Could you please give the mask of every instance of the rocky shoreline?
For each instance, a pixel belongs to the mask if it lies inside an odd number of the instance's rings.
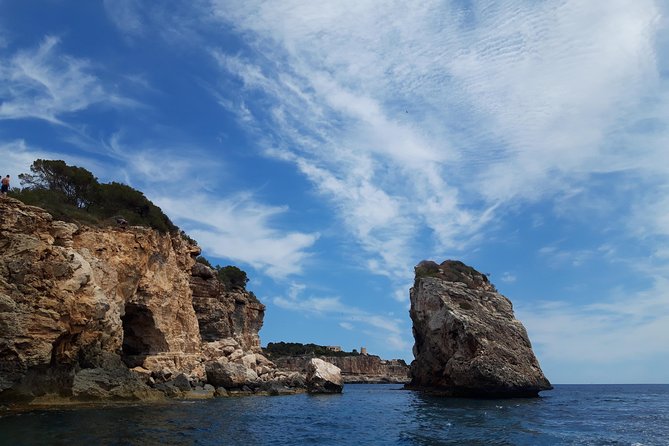
[[[410,370],[408,365],[401,359],[384,360],[375,355],[357,355],[355,356],[319,356],[319,358],[340,368],[343,381],[347,383],[366,384],[404,384],[410,382]],[[313,356],[305,355],[274,358],[272,359],[281,370],[303,372],[306,368],[308,363]]]
[[[7,197],[0,204],[0,404],[56,405],[119,401],[161,401],[167,399],[196,399],[233,396],[341,392],[344,383],[406,383],[406,389],[426,390],[449,396],[494,397],[533,396],[552,387],[540,369],[524,327],[514,316],[511,302],[494,288],[484,275],[458,261],[422,262],[416,267],[416,279],[410,295],[416,358],[409,367],[402,360],[383,360],[375,355],[305,356],[268,359],[262,352],[259,335],[266,307],[251,293],[241,287],[221,282],[212,267],[195,261],[201,249],[181,232],[165,233],[139,226],[94,227],[55,220],[44,210]]]
[[[261,394],[278,395],[316,390],[308,374],[281,370],[262,354],[258,332],[262,326],[265,306],[244,289],[225,287],[210,268],[195,261],[201,249],[179,233],[167,234],[143,227],[92,227],[54,220],[45,210],[6,197],[0,204],[0,397],[0,401],[42,404],[99,401],[154,401],[166,398],[208,398],[216,396]]]

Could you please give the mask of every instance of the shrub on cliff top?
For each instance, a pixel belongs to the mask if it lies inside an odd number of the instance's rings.
[[[195,258],[196,262],[200,263],[212,269],[214,269],[214,268],[210,262],[203,256],[201,255]]]
[[[69,221],[79,221],[89,224],[104,224],[105,220],[121,215],[129,224],[148,226],[162,232],[170,232],[178,229],[165,214],[139,191],[127,185],[115,182],[101,184],[93,174],[84,168],[67,165],[63,160],[49,160],[37,159],[30,167],[31,172],[18,175],[23,188],[15,193],[15,197],[26,203],[44,208],[59,219]]]
[[[416,286],[418,279],[424,277],[436,277],[451,282],[459,282],[464,283],[469,287],[479,287],[483,285],[490,285],[494,291],[495,288],[489,282],[487,275],[482,273],[458,260],[447,260],[439,264],[430,260],[423,260],[414,268],[415,272],[415,277],[414,286]]]
[[[228,289],[238,289],[245,290],[248,279],[246,272],[235,266],[230,265],[223,267],[217,265],[215,268],[219,281]]]
[[[235,266],[230,265],[223,267],[219,265],[214,266],[203,256],[199,256],[194,260],[214,270],[217,279],[224,285],[225,289],[230,290],[239,289],[246,292],[246,285],[249,280],[246,272]],[[251,300],[259,301],[255,295],[251,292],[248,293]]]

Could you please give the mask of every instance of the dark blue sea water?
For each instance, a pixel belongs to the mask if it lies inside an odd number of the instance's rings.
[[[669,385],[561,385],[537,399],[495,400],[444,399],[402,390],[400,385],[346,385],[343,395],[223,398],[205,401],[180,401],[167,404],[37,411],[10,414],[6,412],[0,416],[0,445],[357,445],[669,445]]]

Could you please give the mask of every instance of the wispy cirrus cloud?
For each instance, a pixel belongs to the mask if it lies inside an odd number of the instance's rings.
[[[121,96],[106,87],[102,81],[93,72],[93,68],[90,62],[59,52],[58,47],[60,39],[54,36],[46,36],[37,48],[21,50],[10,56],[0,56],[0,95],[3,99],[0,105],[0,119],[13,119],[32,118],[44,120],[55,124],[66,125],[65,115],[86,109],[97,104],[117,106],[137,106],[135,101]]]
[[[15,187],[19,186],[18,174],[29,172],[29,167],[37,158],[50,158],[53,154],[46,151],[28,145],[25,140],[21,139],[8,141],[0,141],[0,150],[4,155],[2,170],[0,175],[4,176],[9,174],[11,178],[11,186]]]
[[[660,73],[656,39],[661,9],[655,1],[643,0],[632,5],[618,0],[606,7],[574,1],[550,1],[537,4],[508,1],[486,6],[459,2],[424,2],[417,6],[373,1],[324,5],[300,2],[232,2],[212,0],[211,9],[220,22],[234,26],[247,40],[253,57],[216,50],[211,53],[224,71],[237,76],[244,92],[262,92],[260,101],[244,101],[245,120],[251,116],[267,154],[293,163],[335,207],[345,225],[365,252],[368,264],[388,264],[397,283],[407,280],[411,261],[426,252],[453,252],[477,241],[483,228],[493,227],[499,212],[524,202],[553,197],[578,185],[587,192],[593,175],[626,171],[626,187],[642,189],[667,174],[669,158],[662,142],[669,136],[664,128],[649,133],[639,122],[668,118],[667,110],[654,98],[669,91]],[[658,223],[669,213],[658,212]]]
[[[282,279],[301,272],[310,255],[310,249],[321,235],[315,232],[308,233],[287,229],[280,223],[290,212],[289,207],[264,204],[249,191],[227,191],[223,193],[216,189],[212,189],[212,185],[226,189],[220,182],[221,173],[226,171],[225,161],[207,154],[205,150],[184,142],[131,142],[120,132],[116,132],[105,144],[108,156],[113,157],[119,165],[116,177],[107,180],[120,180],[141,190],[182,228],[205,248],[207,255],[244,263],[276,279]]]
[[[669,283],[665,277],[656,276],[649,290],[627,294],[620,292],[614,296],[601,296],[599,303],[576,304],[563,301],[553,301],[516,309],[518,316],[526,326],[534,345],[549,368],[557,364],[570,364],[580,368],[580,373],[598,382],[620,382],[629,378],[619,374],[625,369],[634,368],[633,365],[651,359],[661,360],[666,357],[666,346],[669,341],[669,295],[667,291]],[[637,378],[648,382],[665,382],[667,378],[666,368],[658,363],[654,370],[637,371]],[[620,367],[620,373],[609,367]]]
[[[502,275],[500,280],[503,282],[508,283],[512,283],[516,282],[517,278],[518,277],[514,274],[510,272],[504,272]]]
[[[129,37],[136,36],[140,36],[144,33],[145,27],[144,21],[141,12],[141,6],[139,0],[104,0],[103,4],[108,17],[118,29],[125,33]]]
[[[275,278],[281,278],[301,272],[303,267],[309,256],[309,250],[319,237],[319,233],[307,233],[281,229],[274,223],[278,218],[290,210],[284,206],[272,206],[259,203],[250,194],[242,193],[223,198],[202,194],[193,194],[185,201],[176,191],[174,196],[155,197],[155,201],[164,211],[178,222],[187,232],[207,249],[207,254],[247,264]]]

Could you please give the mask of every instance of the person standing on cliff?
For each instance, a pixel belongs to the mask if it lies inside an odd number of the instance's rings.
[[[6,175],[6,177],[2,178],[1,182],[0,193],[1,193],[3,198],[6,196],[8,191],[9,191],[10,181],[10,175]]]

